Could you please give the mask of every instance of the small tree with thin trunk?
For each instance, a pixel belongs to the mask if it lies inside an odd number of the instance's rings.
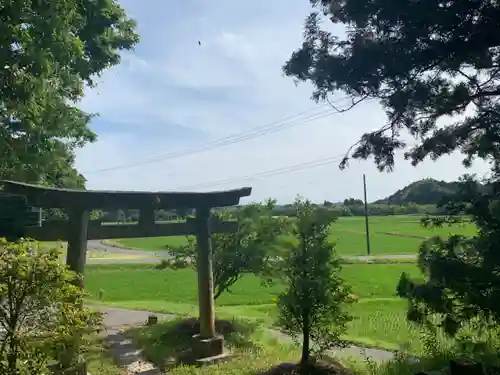
[[[239,208],[231,214],[227,212],[214,213],[214,216],[221,220],[235,220],[239,226],[235,233],[216,233],[212,235],[214,298],[216,299],[226,292],[230,293],[233,285],[246,274],[252,274],[263,277],[263,281],[268,278],[273,259],[279,251],[281,240],[287,232],[289,224],[286,218],[273,216],[272,211],[276,202],[270,199],[264,204],[250,204]],[[173,256],[168,260],[164,260],[158,265],[157,269],[176,269],[190,267],[196,269],[197,250],[195,238],[187,237],[188,244],[177,248],[167,247]]]
[[[345,311],[344,307],[352,301],[349,286],[345,284],[339,274],[340,270],[340,262],[334,251],[334,246],[328,242],[329,228],[335,218],[323,210],[316,210],[309,201],[302,201],[298,199],[295,203],[297,218],[293,231],[294,240],[289,243],[288,250],[283,260],[282,270],[287,289],[278,299],[279,316],[278,320],[279,326],[296,340],[302,337],[302,350],[301,365],[307,365],[311,363],[312,356],[319,354],[333,347],[341,347],[346,345],[341,338],[351,317]]]

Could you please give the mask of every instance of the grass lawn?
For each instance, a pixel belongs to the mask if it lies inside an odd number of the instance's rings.
[[[373,255],[395,254],[413,254],[417,252],[419,246],[423,239],[437,235],[446,236],[454,234],[474,235],[475,227],[470,224],[463,226],[457,226],[427,229],[420,225],[420,217],[412,216],[375,216],[370,218],[370,231],[371,249]],[[338,253],[342,255],[366,255],[366,246],[365,225],[363,217],[343,217],[331,226],[330,240],[336,243]],[[120,239],[112,242],[122,246],[147,251],[162,251],[169,247],[177,247],[187,243],[185,236],[173,236],[171,237],[143,238]]]
[[[352,285],[354,294],[359,297],[359,301],[352,306],[352,314],[356,319],[350,324],[347,339],[367,345],[397,350],[401,344],[409,342],[415,352],[420,349],[417,330],[407,324],[405,314],[405,302],[395,295],[396,284],[401,273],[406,272],[417,277],[419,273],[415,264],[354,264],[343,266],[342,275]],[[105,291],[101,302],[111,305],[134,309],[141,309],[172,313],[184,316],[197,316],[197,281],[196,274],[192,269],[170,270],[157,270],[151,265],[125,264],[111,265],[87,265],[85,283],[91,298],[96,299],[101,288]],[[232,293],[223,294],[217,301],[217,314],[219,318],[244,317],[254,319],[266,325],[273,325],[275,317],[275,298],[282,289],[283,285],[263,286],[257,277],[248,275],[237,282],[232,289]]]

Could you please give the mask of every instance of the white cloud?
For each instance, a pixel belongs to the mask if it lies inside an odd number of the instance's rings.
[[[203,185],[229,179],[233,183],[204,188],[214,190],[250,185],[254,187],[252,199],[259,200],[273,196],[282,201],[290,201],[298,194],[317,200],[339,200],[349,196],[362,197],[362,174],[367,173],[369,199],[380,198],[419,178],[430,177],[447,180],[454,179],[463,172],[458,154],[445,158],[436,163],[428,162],[415,169],[400,159],[393,174],[379,173],[371,161],[353,162],[346,171],[339,171],[336,163],[247,181],[241,177],[340,155],[365,132],[379,127],[385,123],[384,114],[376,103],[363,104],[345,114],[337,114],[307,122],[311,115],[325,110],[326,106],[315,108],[309,97],[312,89],[307,85],[294,86],[293,80],[282,76],[281,67],[292,51],[300,45],[303,20],[308,11],[307,1],[294,2],[257,0],[238,4],[228,0],[217,1],[197,0],[178,2],[174,5],[160,0],[150,0],[148,6],[129,0],[121,3],[138,21],[141,43],[133,53],[127,53],[122,64],[104,74],[97,90],[89,91],[81,106],[87,110],[101,113],[95,128],[99,134],[99,141],[78,151],[77,166],[83,173],[121,165],[137,164],[142,160],[200,147],[218,139],[306,111],[303,115],[283,121],[289,124],[294,120],[300,124],[267,135],[182,157],[141,164],[132,168],[86,174],[89,188],[129,190],[170,190],[185,186]],[[483,164],[476,169],[483,174],[486,170]]]

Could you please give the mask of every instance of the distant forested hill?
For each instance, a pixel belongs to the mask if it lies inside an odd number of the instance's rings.
[[[458,182],[448,182],[431,179],[423,179],[410,184],[386,198],[373,202],[376,204],[388,204],[403,205],[411,203],[422,205],[439,203],[443,198],[456,192],[458,187]]]

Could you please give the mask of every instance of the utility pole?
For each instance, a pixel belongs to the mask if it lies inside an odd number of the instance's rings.
[[[366,233],[366,237],[367,255],[370,256],[371,254],[370,239],[369,224],[368,213],[367,196],[366,181],[366,177],[364,173],[363,175],[363,179],[364,199],[364,207],[365,221]]]

